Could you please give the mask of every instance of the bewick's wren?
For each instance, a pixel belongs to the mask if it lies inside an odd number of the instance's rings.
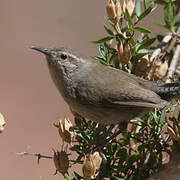
[[[180,94],[180,82],[174,83],[157,83],[144,80],[136,76],[114,68],[104,65],[97,61],[80,57],[69,48],[58,48],[50,49],[32,46],[31,48],[41,52],[46,55],[48,65],[51,76],[56,86],[64,99],[70,107],[72,111],[88,119],[99,123],[110,124],[115,124],[123,122],[127,122],[132,119],[142,116],[153,108],[161,108],[168,104],[168,100],[172,97]]]

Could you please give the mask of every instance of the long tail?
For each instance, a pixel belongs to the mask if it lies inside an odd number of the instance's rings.
[[[161,95],[161,98],[165,100],[169,100],[174,97],[176,97],[174,98],[178,97],[179,94],[180,96],[180,82],[176,82],[174,83],[169,83],[157,84],[157,86],[155,91],[160,97]]]

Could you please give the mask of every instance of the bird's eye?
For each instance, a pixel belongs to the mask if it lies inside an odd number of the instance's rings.
[[[61,54],[60,58],[61,56],[61,59],[65,60],[67,57],[67,55],[63,54]]]

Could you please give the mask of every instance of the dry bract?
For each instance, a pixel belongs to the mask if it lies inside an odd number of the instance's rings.
[[[87,157],[89,158],[85,157],[83,164],[82,170],[83,172],[83,176],[84,180],[91,180],[91,178],[94,178],[96,170],[95,169],[94,162],[93,164],[92,154],[91,154]]]
[[[133,16],[135,11],[135,7],[136,5],[135,0],[124,0],[123,5],[123,12],[127,11],[125,10],[127,9],[130,16]]]
[[[66,118],[64,120],[60,120],[59,123],[59,133],[63,141],[68,142],[66,143],[71,143],[72,141],[74,136],[74,132],[72,131],[70,131],[70,129],[72,126],[72,124],[70,120]]]
[[[102,162],[102,158],[99,152],[97,152],[97,151],[93,153],[92,157],[93,161],[96,171],[97,172],[100,168]]]
[[[142,58],[138,60],[136,67],[135,75],[136,73],[136,75],[144,78],[147,79],[148,74],[150,70],[152,61],[149,57],[148,54],[142,57]]]
[[[115,4],[116,20],[118,22],[116,22],[117,24],[122,16],[122,10],[121,5],[119,0],[115,0],[114,4]]]
[[[170,136],[173,140],[176,140],[177,138],[176,134],[173,129],[169,126],[167,126],[167,131]]]
[[[4,129],[4,127],[6,123],[2,114],[0,112],[0,133],[2,133]]]
[[[110,20],[114,23],[116,23],[116,14],[115,5],[113,1],[114,0],[109,0],[107,5],[106,8],[107,14]]]
[[[132,57],[132,53],[131,48],[128,42],[124,42],[123,44],[121,41],[118,47],[118,57],[119,61],[122,65],[127,64],[129,64]]]
[[[99,152],[95,152],[92,154],[91,152],[90,154],[87,159],[87,157],[85,157],[83,164],[83,168],[82,166],[84,180],[91,180],[91,179],[96,177],[98,174],[98,172],[100,168],[102,162],[102,158]]]
[[[170,136],[172,140],[177,141],[180,146],[180,139],[179,126],[177,126],[174,122],[173,124],[173,128],[169,126],[167,126],[167,131]]]
[[[60,172],[63,176],[66,174],[68,174],[69,162],[68,154],[66,152],[62,150],[61,152],[57,151],[54,151],[54,155],[53,158],[56,169],[56,172]]]
[[[120,1],[118,0],[112,1],[114,0],[108,0],[108,3],[106,7],[107,14],[110,20],[115,24],[117,24],[120,18],[121,18],[122,13],[121,4],[120,6]]]
[[[155,62],[155,69],[153,75],[153,77],[152,78],[157,81],[158,80],[160,80],[164,78],[168,70],[168,65],[167,61],[161,62],[163,61],[159,60]]]

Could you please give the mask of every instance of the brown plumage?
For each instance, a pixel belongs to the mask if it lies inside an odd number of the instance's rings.
[[[126,122],[136,117],[140,117],[142,116],[153,108],[161,108],[170,103],[167,101],[173,96],[180,94],[180,83],[160,84],[142,79],[136,76],[114,68],[104,65],[97,61],[81,57],[68,48],[60,48],[48,49],[37,47],[33,47],[31,48],[44,53],[46,56],[48,65],[51,76],[56,86],[64,99],[68,104],[72,111],[90,120],[106,124],[115,124],[126,121]]]

